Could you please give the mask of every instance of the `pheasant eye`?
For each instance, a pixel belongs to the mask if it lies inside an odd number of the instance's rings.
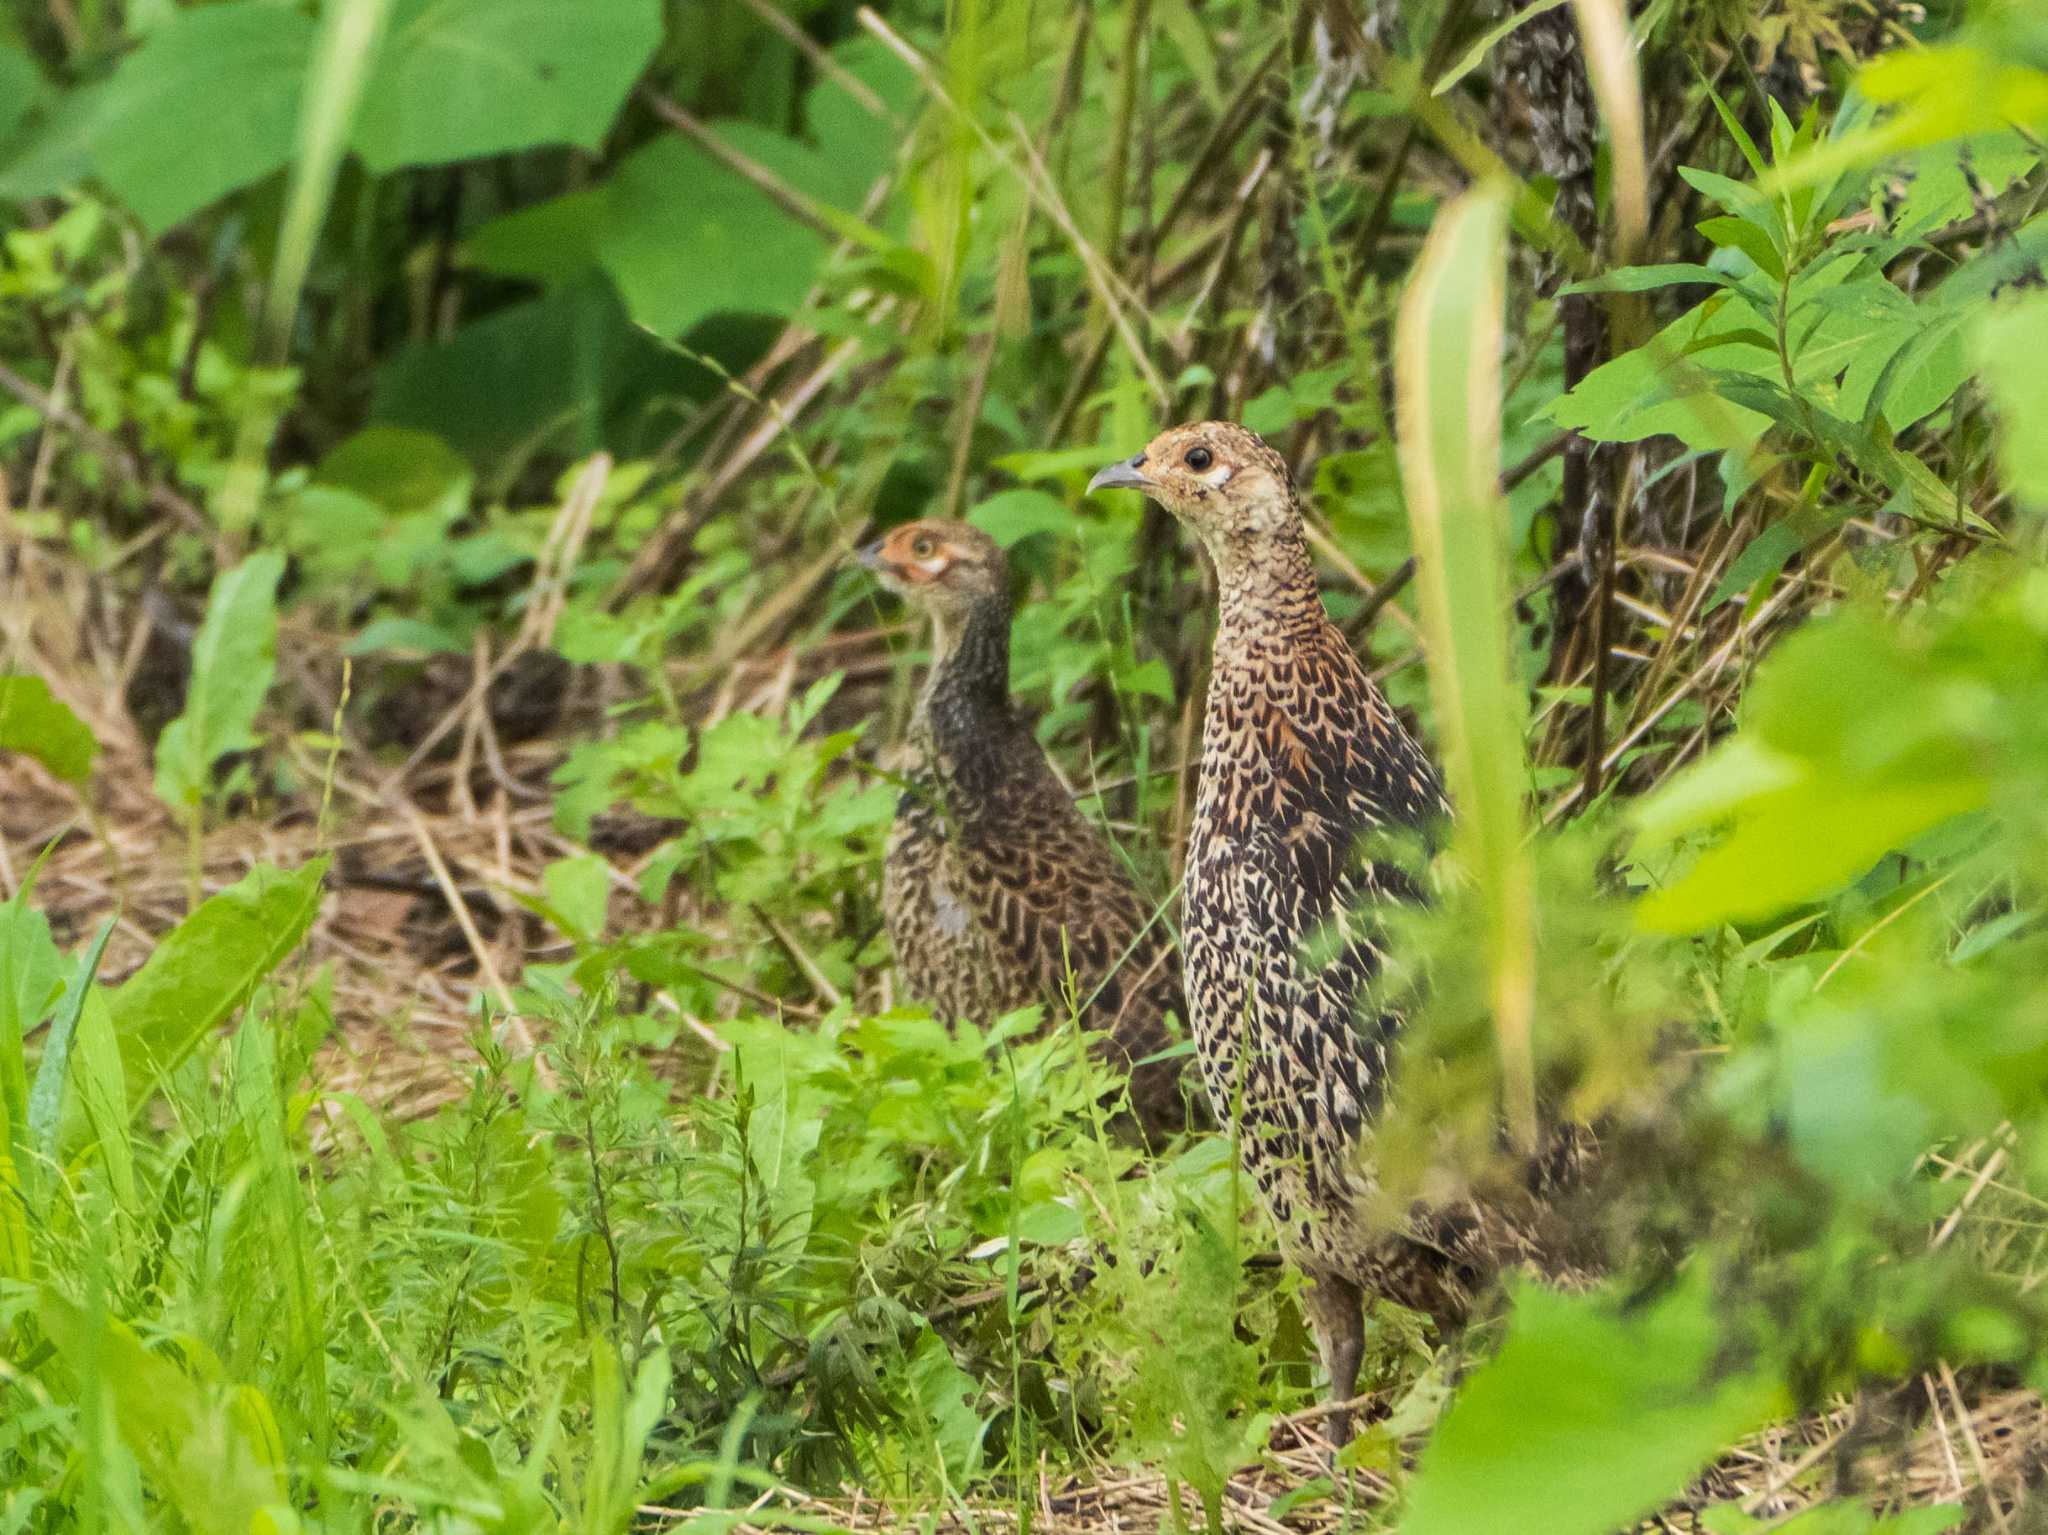
[[[1197,445],[1188,449],[1184,456],[1184,462],[1189,468],[1198,472],[1208,469],[1213,461],[1213,454],[1205,447]]]
[[[914,558],[923,559],[931,557],[936,551],[935,541],[930,536],[921,536],[912,543],[912,554]]]

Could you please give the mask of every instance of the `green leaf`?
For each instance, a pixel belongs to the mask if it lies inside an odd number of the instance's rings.
[[[1707,602],[1708,609],[1747,591],[1761,581],[1776,575],[1792,557],[1828,530],[1827,524],[1821,518],[1788,516],[1769,524],[1747,543],[1725,572]]]
[[[1868,871],[1879,858],[1955,816],[1983,806],[1990,788],[1982,779],[1964,778],[1923,783],[1860,787],[1809,779],[1766,804],[1748,807],[1731,836],[1703,856],[1677,884],[1647,896],[1637,911],[1640,924],[1650,930],[1679,933],[1771,916],[1795,904],[1827,894]]]
[[[408,347],[379,368],[372,404],[374,420],[438,435],[471,462],[483,464],[546,446],[581,455],[605,445],[611,416],[638,389],[681,395],[694,366],[666,354],[658,343],[633,327],[603,275],[595,273],[531,302],[508,306],[460,329],[449,342]]]
[[[623,161],[609,182],[607,215],[598,241],[599,256],[635,320],[661,336],[678,336],[707,316],[722,313],[792,313],[807,292],[827,248],[824,238],[743,176],[676,136],[652,142]],[[718,133],[797,189],[814,194],[830,177],[820,157],[803,145],[749,125],[725,123]]]
[[[65,704],[55,698],[41,677],[0,676],[0,750],[18,751],[35,759],[56,776],[70,782],[83,782],[90,774],[92,762],[100,747],[90,731]]]
[[[1635,292],[1653,291],[1671,286],[1690,284],[1706,284],[1718,287],[1734,287],[1736,279],[1731,275],[1697,263],[1668,263],[1624,268],[1597,278],[1572,284],[1562,291],[1566,293]]]
[[[1719,247],[1736,249],[1749,258],[1758,269],[1775,281],[1782,281],[1784,276],[1782,258],[1772,244],[1768,233],[1756,225],[1735,217],[1721,216],[1702,221],[1697,227],[1700,233]]]
[[[4,143],[47,94],[47,88],[33,59],[18,47],[0,46],[0,143]]]
[[[21,129],[5,147],[5,158],[0,160],[0,199],[24,200],[60,192],[84,179],[91,171],[91,135],[100,115],[100,103],[112,86],[111,79],[74,89],[58,97],[39,123]]]
[[[611,883],[609,865],[601,855],[589,853],[556,860],[545,867],[542,876],[543,893],[550,911],[571,937],[594,942],[602,936],[605,927]]]
[[[372,170],[381,174],[405,165],[433,164],[557,143],[599,148],[622,98],[662,36],[660,0],[604,0],[587,4],[564,4],[559,0],[398,0],[358,118],[352,143]]]
[[[1760,1375],[1716,1370],[1720,1334],[1706,1280],[1699,1278],[1647,1310],[1625,1314],[1605,1295],[1567,1296],[1533,1286],[1518,1289],[1508,1336],[1499,1354],[1468,1378],[1425,1451],[1413,1485],[1402,1535],[1467,1535],[1477,1531],[1515,1531],[1517,1535],[1607,1535],[1675,1495],[1722,1448],[1770,1420],[1782,1406],[1777,1388]]]
[[[2001,418],[2000,461],[2007,480],[2017,498],[2036,509],[2048,509],[2048,423],[2048,370],[2042,363],[2048,356],[2048,293],[2034,292],[1988,311],[1978,325],[1975,348],[1988,392]]]
[[[1034,535],[1047,532],[1064,533],[1072,531],[1076,515],[1063,501],[1046,492],[1028,488],[1012,488],[981,501],[969,512],[967,520],[989,534],[1006,549]]]
[[[134,1147],[131,1143],[127,1088],[105,988],[95,987],[88,990],[75,1040],[73,1074],[92,1140],[116,1197],[130,1215],[139,1214],[141,1203],[134,1175]]]
[[[289,160],[295,140],[302,84],[314,28],[298,8],[252,0],[182,9],[119,65],[83,128],[93,169],[153,233],[160,233],[227,193],[274,172]]]
[[[213,767],[223,755],[254,746],[253,724],[275,672],[277,620],[274,597],[286,563],[282,553],[262,550],[217,577],[194,642],[191,677],[184,712],[165,729],[157,745],[156,781],[157,794],[176,812],[189,816],[202,804]]]
[[[120,1046],[132,1112],[140,1108],[205,1035],[232,1014],[301,941],[318,910],[328,859],[319,858],[291,872],[261,864],[238,882],[210,898],[163,939],[140,970],[112,993],[111,1014]]]
[[[24,1048],[25,1037],[39,1025],[60,990],[64,961],[52,938],[46,916],[27,904],[35,883],[32,874],[8,901],[0,902],[0,1208],[0,1240],[0,1268],[23,1274],[16,1261],[26,1262],[25,1234],[14,1244],[9,1221],[20,1214],[22,1202],[11,1186],[16,1179],[31,1180],[28,1109],[29,1091]]]
[[[320,461],[314,475],[319,483],[336,486],[375,502],[392,512],[421,512],[448,502],[466,505],[473,477],[465,460],[434,434],[387,426],[372,426],[352,435],[327,453]]]
[[[494,219],[469,236],[464,247],[469,260],[484,270],[552,285],[570,282],[594,268],[599,261],[598,242],[610,208],[609,182],[557,197]]]

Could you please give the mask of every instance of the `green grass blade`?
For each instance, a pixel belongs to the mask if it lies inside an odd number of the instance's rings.
[[[1486,185],[1447,205],[1435,223],[1401,304],[1395,343],[1399,456],[1418,565],[1417,586],[1430,665],[1430,684],[1458,821],[1454,844],[1460,864],[1480,886],[1486,918],[1491,1004],[1503,1069],[1509,1127],[1523,1146],[1534,1144],[1535,1122],[1532,1031],[1535,983],[1534,875],[1523,834],[1524,699],[1510,676],[1506,610],[1505,505],[1499,486],[1501,371],[1508,192]]]
[[[71,1049],[87,993],[93,984],[102,955],[114,926],[115,917],[107,916],[76,968],[58,1011],[52,1020],[27,1108],[29,1135],[43,1159],[55,1161],[60,1114]]]

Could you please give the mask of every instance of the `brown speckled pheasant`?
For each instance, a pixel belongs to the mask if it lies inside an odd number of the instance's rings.
[[[1287,463],[1259,438],[1236,424],[1210,422],[1167,430],[1136,457],[1102,469],[1089,488],[1133,488],[1155,498],[1198,536],[1215,566],[1221,601],[1185,887],[1186,986],[1203,1079],[1217,1117],[1238,1127],[1242,1157],[1279,1229],[1284,1253],[1313,1279],[1307,1305],[1336,1401],[1353,1395],[1362,1351],[1364,1295],[1376,1292],[1455,1327],[1499,1264],[1533,1254],[1522,1213],[1465,1202],[1414,1212],[1403,1230],[1391,1232],[1367,1219],[1373,1176],[1359,1144],[1380,1105],[1398,1021],[1372,1005],[1367,988],[1381,960],[1370,929],[1372,904],[1418,893],[1401,870],[1362,855],[1359,842],[1376,831],[1425,830],[1450,812],[1432,763],[1399,721],[1323,608]],[[1341,1440],[1349,1421],[1338,1413],[1329,1426]]]
[[[1155,1136],[1186,1126],[1188,1110],[1179,1084],[1181,1057],[1139,1065],[1175,1043],[1165,1018],[1186,1014],[1170,932],[1150,914],[1106,840],[1076,807],[1008,694],[1010,607],[1006,559],[992,538],[965,523],[926,520],[899,527],[858,555],[886,586],[929,614],[933,627],[933,659],[904,748],[893,764],[907,782],[886,856],[884,902],[888,930],[908,992],[946,1018],[981,1021],[1039,1002],[1057,1019],[1075,1005],[1085,1027],[1102,1031],[1102,1054],[1129,1072],[1131,1105],[1144,1131]]]

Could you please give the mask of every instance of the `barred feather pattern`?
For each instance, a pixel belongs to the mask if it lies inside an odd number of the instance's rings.
[[[1242,1158],[1279,1230],[1286,1254],[1328,1290],[1320,1305],[1355,1312],[1361,1287],[1455,1324],[1463,1318],[1478,1287],[1522,1245],[1518,1224],[1471,1204],[1417,1211],[1405,1230],[1390,1232],[1370,1220],[1374,1179],[1360,1143],[1379,1111],[1401,1022],[1370,996],[1382,957],[1374,910],[1420,896],[1411,877],[1361,845],[1376,833],[1425,831],[1450,815],[1437,772],[1324,612],[1295,504],[1284,531],[1217,554],[1220,610],[1186,880],[1185,968],[1204,1083],[1218,1118],[1237,1127]],[[1243,428],[1204,426],[1242,458],[1262,457],[1275,484],[1290,485],[1285,461]]]
[[[885,860],[883,913],[908,992],[948,1019],[988,1020],[1027,1005],[1044,1004],[1049,1018],[1063,1018],[1073,1002],[1085,1027],[1103,1031],[1099,1053],[1129,1074],[1132,1107],[1146,1133],[1164,1134],[1187,1124],[1178,1059],[1147,1061],[1176,1042],[1166,1017],[1187,1014],[1170,933],[1146,911],[1132,880],[1098,830],[1080,813],[1008,695],[1009,603],[992,597],[973,606],[957,634],[943,639],[897,764],[906,782]]]

